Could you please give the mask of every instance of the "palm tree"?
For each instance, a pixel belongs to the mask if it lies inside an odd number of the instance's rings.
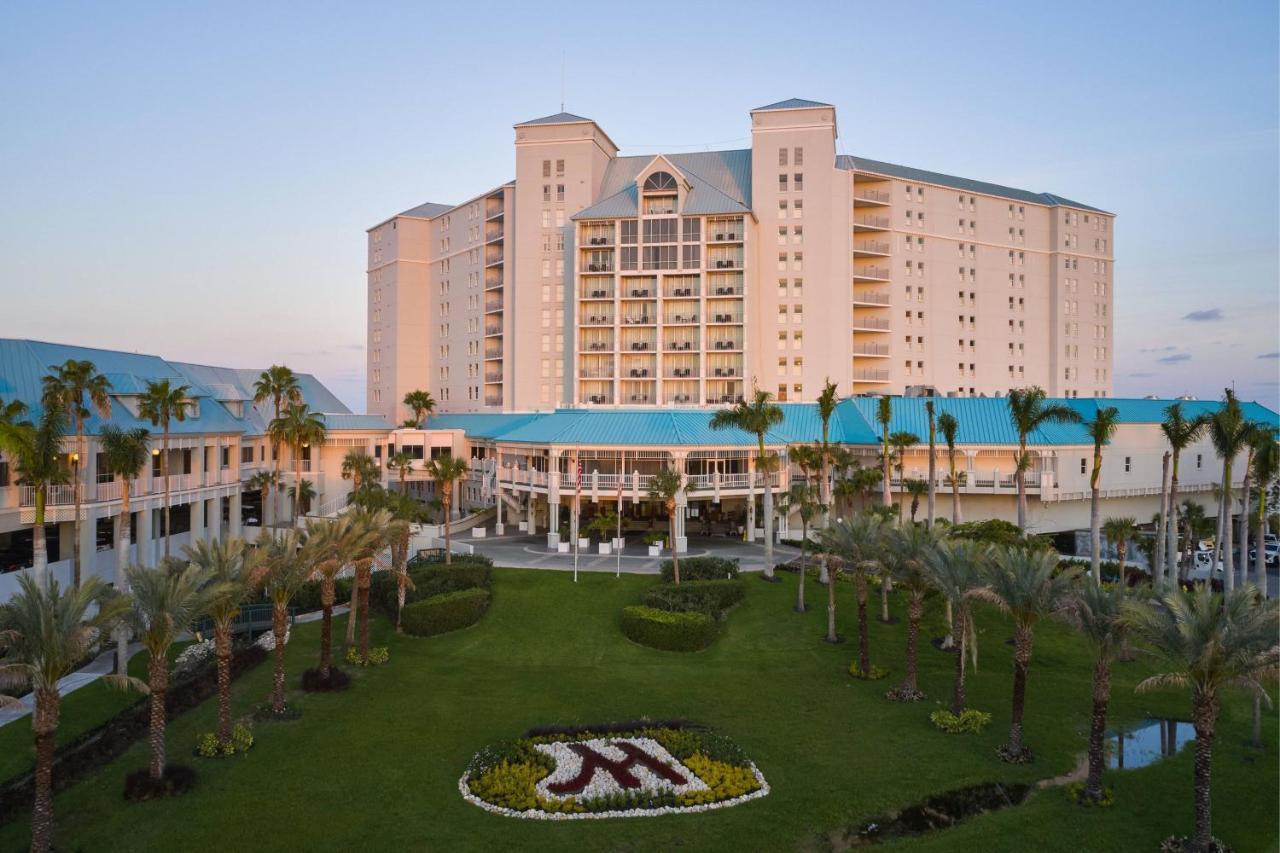
[[[184,556],[192,565],[206,574],[214,588],[214,594],[207,606],[207,613],[213,624],[217,672],[218,712],[217,737],[220,744],[230,744],[232,728],[230,700],[232,645],[232,628],[242,604],[249,596],[253,587],[252,566],[246,555],[246,545],[242,539],[231,538],[210,540],[198,539],[184,550]]]
[[[935,515],[936,480],[936,441],[937,427],[935,415],[935,406],[932,399],[927,399],[925,405],[928,423],[928,445],[929,449],[928,472],[927,521],[928,526],[933,527]]]
[[[877,421],[881,428],[882,497],[883,506],[890,508],[893,504],[890,488],[891,482],[891,466],[892,460],[890,440],[890,426],[892,419],[892,398],[888,396],[881,396],[877,402]]]
[[[912,432],[899,430],[891,434],[888,439],[891,450],[891,458],[893,466],[897,468],[900,491],[905,494],[907,490],[905,484],[905,453],[908,448],[918,445],[921,439]],[[903,515],[899,506],[898,511],[899,520]]]
[[[336,597],[336,579],[345,567],[355,562],[362,554],[375,550],[380,533],[368,524],[370,515],[358,512],[349,512],[335,519],[316,522],[309,525],[303,560],[320,580],[322,612],[319,671],[322,680],[329,681],[332,669],[332,631],[333,609]]]
[[[1162,467],[1161,498],[1160,507],[1152,521],[1156,526],[1156,533],[1151,562],[1154,589],[1159,590],[1164,586],[1165,569],[1165,538],[1167,531],[1167,521],[1169,512],[1168,499],[1168,483],[1171,454],[1168,450],[1162,454]]]
[[[451,509],[453,498],[453,487],[455,482],[467,475],[469,468],[466,461],[446,453],[430,460],[426,465],[424,470],[433,480],[441,501],[444,515],[445,559],[446,564],[451,563],[451,533],[450,529]]]
[[[817,399],[817,408],[822,425],[821,432],[821,478],[817,500],[823,507],[823,526],[830,522],[826,515],[832,503],[831,484],[832,453],[829,440],[830,430],[830,421],[840,401],[837,385],[826,379],[824,387]]]
[[[273,521],[272,502],[270,495],[272,491],[279,488],[280,483],[278,471],[270,471],[264,470],[256,473],[245,482],[250,489],[259,490],[261,505],[260,509],[263,514],[261,524],[264,529],[269,528]]]
[[[271,713],[282,719],[286,712],[284,653],[288,627],[288,606],[300,589],[312,576],[313,566],[303,553],[304,538],[295,528],[279,539],[274,538],[264,546],[259,546],[254,556],[254,578],[272,604],[272,629],[274,640],[274,664],[271,701]]]
[[[1191,500],[1185,500],[1182,506],[1182,522],[1186,532],[1184,545],[1183,564],[1190,566],[1196,540],[1205,538],[1213,533],[1213,523],[1208,519],[1206,511],[1199,503]]]
[[[1091,491],[1090,523],[1091,537],[1091,572],[1095,582],[1101,583],[1100,554],[1101,550],[1100,479],[1103,461],[1103,446],[1108,444],[1114,435],[1119,424],[1119,411],[1115,406],[1098,409],[1093,419],[1085,423],[1085,428],[1093,442],[1093,462],[1090,481]]]
[[[294,480],[295,486],[302,481],[302,449],[324,442],[326,430],[323,418],[317,413],[310,411],[306,403],[289,403],[281,415],[268,424],[268,433],[276,444],[288,444],[291,449],[294,465]],[[300,515],[300,497],[296,488],[291,492],[292,504],[292,518],[294,524]]]
[[[1178,504],[1179,464],[1181,452],[1199,439],[1208,425],[1203,415],[1188,419],[1183,416],[1181,402],[1175,402],[1164,409],[1165,418],[1159,426],[1171,448],[1171,473],[1168,499],[1169,513],[1166,539],[1167,559],[1166,573],[1169,578],[1178,578]],[[1188,528],[1188,541],[1190,538],[1190,528]]]
[[[413,390],[406,393],[402,402],[413,411],[412,423],[414,428],[425,428],[425,421],[428,415],[434,412],[436,403],[428,391],[422,390]]]
[[[673,577],[676,585],[680,584],[679,561],[676,543],[676,527],[677,499],[684,486],[684,475],[673,466],[664,466],[653,475],[650,482],[649,495],[652,500],[662,504],[668,515],[669,536],[673,567]]]
[[[884,551],[883,544],[887,528],[884,522],[873,514],[861,513],[847,520],[840,521],[819,532],[819,540],[824,554],[833,555],[853,573],[857,606],[859,640],[858,659],[860,672],[868,677],[871,671],[867,606],[867,572],[879,570]],[[837,573],[834,569],[828,571],[828,642],[838,642],[835,629],[835,578]]]
[[[1122,590],[1127,587],[1125,573],[1128,544],[1138,533],[1137,519],[1130,517],[1109,518],[1102,524],[1101,529],[1109,542],[1116,547],[1119,565],[1119,585]],[[1101,583],[1100,574],[1094,577],[1096,582]]]
[[[46,505],[50,486],[67,482],[68,472],[61,460],[62,443],[65,431],[64,411],[53,407],[44,407],[36,423],[18,419],[25,410],[24,404],[5,406],[5,417],[0,420],[0,446],[14,463],[20,482],[31,487],[34,493],[33,542],[33,576],[42,589],[48,584],[48,556],[45,532]]]
[[[885,556],[884,561],[901,588],[906,591],[908,598],[908,623],[904,679],[900,686],[885,695],[899,701],[917,701],[925,697],[918,687],[918,645],[919,627],[924,607],[924,599],[931,589],[931,576],[926,564],[936,553],[943,539],[934,529],[914,524],[889,530],[884,544]]]
[[[805,596],[805,585],[807,574],[807,552],[809,524],[825,508],[818,502],[815,488],[808,482],[793,484],[787,496],[787,505],[796,510],[800,518],[802,526],[801,551],[801,563],[798,574],[799,581],[797,597],[796,612],[802,613],[806,611]]]
[[[1018,455],[1015,468],[1015,479],[1018,495],[1018,527],[1025,533],[1027,509],[1025,474],[1031,463],[1027,448],[1028,437],[1042,426],[1049,423],[1078,423],[1082,420],[1080,414],[1065,404],[1047,402],[1045,391],[1038,386],[1020,389],[1010,389],[1007,399],[1010,419],[1019,437]]]
[[[353,484],[353,493],[360,491],[365,484],[375,482],[379,479],[377,462],[363,451],[358,449],[352,449],[346,453],[342,462],[341,475],[344,480],[351,480]]]
[[[1208,418],[1208,434],[1217,454],[1222,460],[1223,472],[1219,511],[1223,527],[1223,558],[1225,591],[1230,593],[1235,587],[1233,548],[1232,509],[1232,476],[1235,457],[1248,446],[1250,433],[1241,408],[1233,390],[1229,388],[1225,390],[1222,406]]]
[[[74,536],[71,549],[74,586],[80,586],[82,574],[82,557],[79,551],[82,526],[81,509],[83,496],[80,480],[80,462],[87,457],[84,439],[84,421],[95,411],[104,419],[110,416],[111,410],[109,391],[112,386],[107,377],[99,373],[92,361],[69,359],[61,365],[49,366],[50,373],[43,377],[42,402],[44,406],[63,409],[70,420],[75,438],[75,453],[72,457],[72,487],[74,507]],[[85,405],[86,396],[92,409]]]
[[[408,495],[407,477],[412,470],[414,458],[403,449],[393,454],[387,459],[387,467],[389,471],[397,471],[399,475],[400,489],[402,494]]]
[[[922,480],[912,478],[904,481],[908,493],[910,497],[910,519],[912,524],[915,524],[921,496],[926,495],[929,490],[929,484]],[[926,519],[926,527],[932,523]]]
[[[35,742],[34,800],[31,851],[49,851],[53,827],[52,777],[60,706],[59,680],[72,673],[95,648],[99,635],[110,630],[129,608],[129,600],[124,596],[113,594],[97,578],[89,577],[81,586],[62,589],[55,579],[46,586],[30,576],[18,577],[19,590],[0,610],[0,650],[0,688],[32,689],[35,698],[32,726]],[[113,675],[103,677],[104,682],[115,687],[133,686],[133,680]],[[19,701],[0,692],[0,709]]]
[[[1026,762],[1032,759],[1031,750],[1023,745],[1023,717],[1027,675],[1032,653],[1035,626],[1042,618],[1059,613],[1067,603],[1074,575],[1066,572],[1055,575],[1059,558],[1053,550],[1002,549],[995,554],[995,566],[989,577],[989,589],[982,596],[1010,614],[1014,623],[1014,677],[1012,703],[1012,719],[1009,740],[999,749],[1000,757],[1009,762]]]
[[[281,365],[273,365],[259,375],[254,385],[254,404],[259,405],[268,400],[272,403],[272,420],[278,420],[281,416],[284,405],[302,403],[304,399],[298,378],[289,367]],[[272,445],[274,481],[280,483],[280,442],[268,433]],[[268,493],[264,492],[264,500]]]
[[[768,431],[782,423],[785,417],[784,411],[773,400],[773,394],[756,388],[751,400],[739,402],[733,408],[716,410],[710,421],[710,427],[715,430],[735,428],[756,435],[758,444],[757,467],[763,478],[764,487],[763,502],[765,541],[765,564],[764,575],[769,581],[774,581],[773,556],[773,492],[768,476],[773,469],[774,457],[766,456],[765,445],[765,436]],[[754,506],[753,495],[750,504]]]
[[[1239,543],[1238,550],[1240,566],[1241,584],[1247,584],[1249,574],[1248,549],[1252,477],[1254,456],[1258,445],[1258,438],[1263,434],[1274,434],[1274,429],[1259,422],[1245,421],[1243,428],[1244,449],[1246,456],[1243,471],[1241,494],[1242,509],[1239,521]],[[1259,539],[1258,547],[1263,548],[1263,542]]]
[[[407,589],[414,586],[407,570],[407,565],[411,531],[410,524],[423,524],[427,519],[427,509],[416,499],[398,493],[379,491],[382,498],[380,506],[391,514],[392,520],[385,532],[385,538],[390,548],[393,569],[397,578],[397,606],[395,627],[397,632],[401,632],[401,615],[405,604]]]
[[[147,464],[150,432],[142,427],[123,429],[108,423],[101,428],[99,437],[107,470],[121,479],[121,507],[115,521],[116,566],[114,580],[115,590],[126,593],[132,520],[130,505],[132,479],[136,478]],[[122,625],[115,637],[117,647],[116,672],[123,675],[127,669],[127,632]]]
[[[171,528],[170,519],[171,487],[169,475],[169,447],[170,425],[172,421],[185,422],[188,408],[192,403],[188,395],[189,385],[173,385],[168,378],[148,381],[145,392],[140,396],[138,403],[139,417],[148,420],[154,427],[158,426],[162,433],[161,472],[164,489],[164,557],[169,558]]]
[[[1092,642],[1095,650],[1095,659],[1092,680],[1092,712],[1088,753],[1088,773],[1083,792],[1085,799],[1098,803],[1103,797],[1102,776],[1104,765],[1104,744],[1110,695],[1111,665],[1123,646],[1127,625],[1121,618],[1124,598],[1123,586],[1106,588],[1092,576],[1077,589],[1064,615]]]
[[[1255,450],[1253,460],[1253,476],[1256,481],[1258,489],[1257,509],[1254,520],[1255,528],[1255,581],[1257,589],[1264,598],[1268,596],[1268,587],[1265,564],[1265,532],[1267,513],[1267,494],[1280,472],[1280,447],[1277,443],[1275,430],[1264,430],[1255,436]]]
[[[962,519],[959,491],[960,477],[956,469],[956,445],[958,430],[958,420],[950,413],[943,413],[938,420],[938,427],[942,433],[947,449],[949,472],[949,481],[951,486],[953,503],[952,512],[952,524],[960,524]]]
[[[373,563],[394,537],[393,529],[394,520],[390,512],[384,509],[369,510],[362,508],[355,513],[360,516],[359,523],[372,532],[373,536],[362,541],[362,548],[352,554],[355,571],[355,580],[351,611],[348,618],[347,640],[350,645],[354,637],[354,625],[358,620],[359,634],[359,654],[367,662],[369,651],[370,595]]]
[[[1148,604],[1128,603],[1123,616],[1135,637],[1167,664],[1168,670],[1141,681],[1136,688],[1141,691],[1170,687],[1190,688],[1196,751],[1194,765],[1195,833],[1184,849],[1211,850],[1212,828],[1210,795],[1212,750],[1222,692],[1229,687],[1241,687],[1270,701],[1261,682],[1277,672],[1277,633],[1280,628],[1280,614],[1274,601],[1257,602],[1252,590],[1240,589],[1221,595],[1212,593],[1207,586],[1191,594],[1171,589]]]
[[[966,652],[976,669],[977,661],[977,633],[972,614],[972,601],[987,588],[985,571],[991,557],[990,547],[982,543],[966,540],[943,541],[926,558],[921,568],[929,585],[943,597],[953,614],[952,634],[959,637],[960,645],[956,655],[951,703],[951,712],[958,716],[966,709],[965,679],[966,675]]]
[[[310,511],[312,501],[316,496],[316,491],[310,479],[303,479],[297,483],[289,487],[288,492],[290,498],[300,515],[304,515]]]
[[[212,574],[208,569],[167,557],[155,568],[133,565],[127,572],[132,601],[130,620],[150,658],[148,668],[148,688],[150,696],[150,714],[149,735],[151,754],[149,773],[151,779],[158,782],[163,779],[166,768],[165,731],[167,722],[165,700],[170,670],[169,647],[195,620],[208,613],[212,603],[223,595],[221,584],[212,583]]]

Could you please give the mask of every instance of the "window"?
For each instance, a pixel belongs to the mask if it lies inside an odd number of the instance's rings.
[[[547,184],[548,185],[543,185],[543,202],[550,202],[551,198],[551,185]]]
[[[787,241],[787,226],[778,226],[778,245],[785,245]]]
[[[701,264],[700,259],[700,252],[701,246],[696,243],[691,244],[686,244],[682,246],[682,265],[684,268],[695,269],[700,268]]]
[[[1126,456],[1124,459],[1124,469],[1125,473],[1131,473],[1131,457]]]
[[[701,233],[701,219],[694,217],[687,217],[682,220],[682,240],[685,242],[699,242]]]
[[[674,243],[677,239],[677,221],[672,218],[662,218],[658,219],[647,219],[643,221],[643,242],[647,244],[652,243]]]
[[[788,149],[785,147],[779,149],[778,156],[778,165],[784,167],[788,165]]]
[[[778,186],[779,192],[788,192],[788,175],[784,173],[778,175]]]
[[[673,245],[643,246],[643,269],[648,270],[677,269],[677,247]]]
[[[803,190],[803,173],[794,173],[793,180],[794,190],[798,192]]]
[[[637,247],[633,246],[621,246],[620,267],[623,270],[637,270],[637,256],[638,252]]]
[[[556,184],[556,202],[563,202],[565,199],[565,184]]]
[[[1083,475],[1087,473],[1087,462],[1086,458],[1080,458],[1080,474]]]
[[[785,200],[780,200],[779,203],[778,218],[785,219],[787,215],[788,202]]]
[[[565,161],[562,159],[558,159],[556,162],[556,176],[563,176],[565,173]]]
[[[646,180],[643,187],[646,192],[651,191],[675,191],[677,188],[677,183],[675,179],[671,174],[664,171],[653,172]]]
[[[621,221],[621,242],[624,244],[634,244],[637,242],[638,228],[638,224],[637,220],[630,219]]]
[[[793,150],[793,164],[798,167],[803,165],[803,147],[795,147]]]
[[[1202,454],[1196,454],[1196,466],[1197,470],[1202,469],[1202,463],[1203,459]]]
[[[542,173],[543,177],[551,177],[551,160],[542,160]]]
[[[799,199],[796,199],[793,204],[793,218],[802,218],[803,212],[803,200]]]

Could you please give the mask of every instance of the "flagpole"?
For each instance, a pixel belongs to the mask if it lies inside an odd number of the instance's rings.
[[[579,526],[582,468],[580,452],[580,446],[575,452],[575,493],[571,531],[574,541],[574,560],[573,579],[574,583],[578,583],[579,555],[580,533]]]
[[[623,502],[623,480],[625,469],[625,451],[621,451],[621,462],[619,467],[618,482],[618,508],[617,537],[615,543],[616,562],[615,577],[620,579],[620,565],[622,545],[622,524]]]

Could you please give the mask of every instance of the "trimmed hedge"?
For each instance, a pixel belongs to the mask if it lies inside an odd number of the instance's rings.
[[[629,606],[622,610],[622,628],[624,635],[636,643],[660,650],[686,652],[698,651],[710,645],[717,633],[717,622],[705,613],[693,612],[672,612],[644,606]]]
[[[659,584],[646,593],[643,603],[650,608],[671,612],[693,612],[704,613],[716,619],[722,618],[725,612],[743,600],[745,596],[745,588],[742,580],[691,580],[677,585],[673,583]]]
[[[706,556],[687,558],[679,561],[681,581],[702,580],[714,580],[737,579],[739,575],[739,560]],[[661,577],[664,582],[672,582],[674,578],[674,568],[671,560],[664,560],[661,565]]]
[[[488,589],[492,584],[493,571],[488,559],[459,558],[449,565],[437,562],[419,561],[416,565],[411,563],[407,570],[413,585],[406,589],[406,605],[448,593],[475,588]],[[371,604],[389,618],[394,618],[398,596],[398,579],[392,571],[375,572],[371,580],[370,598]]]
[[[465,628],[479,621],[489,607],[491,596],[487,589],[476,587],[446,593],[423,599],[406,606],[402,612],[401,625],[406,633],[416,636],[432,636]]]
[[[300,589],[290,606],[295,608],[300,612],[316,611],[322,609],[321,592],[321,581],[313,580],[305,583]],[[347,577],[335,579],[335,606],[349,602],[353,585],[353,578]],[[270,600],[264,597],[264,601]]]

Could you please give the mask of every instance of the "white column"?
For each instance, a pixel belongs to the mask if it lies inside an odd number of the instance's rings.
[[[136,561],[139,565],[150,566],[155,565],[154,554],[154,539],[153,520],[154,510],[149,507],[136,509],[137,521]]]
[[[96,536],[97,520],[95,512],[87,506],[81,508],[84,515],[81,527],[79,546],[82,574],[83,581],[94,575],[93,568],[95,564],[97,549]],[[91,489],[94,487],[89,485],[86,489]]]
[[[238,489],[229,496],[229,519],[228,536],[235,538],[242,537],[242,492]]]
[[[190,531],[190,540],[193,545],[197,540],[206,538],[205,500],[200,497],[189,501]]]

